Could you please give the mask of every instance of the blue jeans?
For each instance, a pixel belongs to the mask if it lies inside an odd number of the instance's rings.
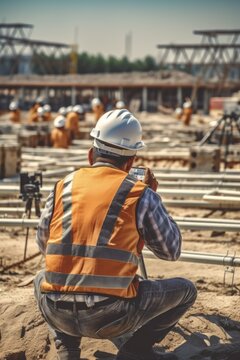
[[[58,354],[60,360],[74,360],[80,358],[80,342],[82,337],[87,337],[99,339],[109,339],[119,348],[124,345],[128,344],[134,348],[135,344],[144,351],[155,343],[161,341],[174,326],[182,316],[195,301],[197,294],[195,286],[188,280],[181,278],[175,278],[163,280],[144,280],[140,282],[137,297],[133,299],[117,299],[110,304],[102,305],[98,304],[86,310],[78,310],[73,306],[72,310],[58,308],[53,302],[48,300],[46,294],[42,294],[40,290],[40,284],[44,277],[44,273],[40,272],[36,277],[34,282],[35,290],[35,295],[40,309],[53,334]]]

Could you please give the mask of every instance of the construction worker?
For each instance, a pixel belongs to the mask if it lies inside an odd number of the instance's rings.
[[[192,113],[192,102],[190,98],[186,98],[184,103],[183,104],[183,109],[182,116],[181,118],[184,124],[188,126],[190,124]]]
[[[44,117],[43,115],[44,121],[48,122],[52,120],[51,110],[51,106],[49,104],[45,104],[43,107],[44,111]]]
[[[34,102],[32,106],[29,110],[28,117],[28,122],[30,123],[34,123],[38,122],[38,114],[37,112],[38,108],[43,106],[43,100],[40,96],[39,98],[37,98],[35,102]]]
[[[51,142],[53,147],[56,148],[68,148],[70,142],[69,138],[69,134],[67,130],[65,128],[65,120],[64,116],[60,115],[56,117],[54,121],[54,127],[55,127],[51,132]]]
[[[116,102],[115,108],[118,109],[124,109],[126,107],[124,102],[120,100]]]
[[[104,114],[104,106],[100,99],[98,98],[93,98],[91,102],[91,106],[94,116],[95,121],[97,122],[102,115]]]
[[[181,107],[177,107],[175,110],[175,114],[174,112],[175,117],[177,120],[181,120],[183,112],[182,108]]]
[[[65,107],[60,107],[58,111],[59,116],[60,115],[63,115],[65,118],[67,114],[67,108]]]
[[[79,130],[79,111],[81,111],[81,107],[80,105],[76,105],[74,106],[73,106],[71,111],[67,113],[66,120],[66,124],[65,126],[68,131],[69,131],[71,141],[77,137]]]
[[[37,118],[35,122],[39,122],[40,123],[45,121],[44,114],[45,114],[44,107],[38,107],[37,110]]]
[[[9,118],[11,122],[16,123],[20,123],[21,119],[19,118],[21,118],[21,114],[20,110],[18,106],[18,103],[16,101],[12,101],[9,106],[9,110],[10,110],[9,114]]]
[[[178,359],[174,354],[159,354],[153,348],[153,344],[162,340],[196,299],[196,289],[190,281],[180,278],[153,280],[138,279],[137,271],[139,262],[143,265],[140,255],[145,244],[158,258],[171,261],[177,260],[181,250],[181,236],[178,226],[168,214],[156,190],[158,184],[152,172],[148,168],[143,182],[128,174],[133,164],[137,151],[144,148],[141,125],[137,119],[126,109],[108,111],[99,120],[90,135],[94,138],[93,146],[89,151],[88,157],[90,166],[71,173],[57,183],[53,192],[49,195],[39,223],[37,234],[37,243],[42,253],[46,255],[46,269],[38,274],[35,279],[35,294],[40,310],[53,332],[59,360],[75,360],[80,358],[80,342],[82,337],[109,339],[118,347],[117,360],[145,360]]]

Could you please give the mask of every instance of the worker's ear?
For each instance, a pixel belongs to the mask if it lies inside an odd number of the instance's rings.
[[[88,152],[88,160],[90,165],[92,166],[94,162],[93,157],[93,148],[91,147]]]

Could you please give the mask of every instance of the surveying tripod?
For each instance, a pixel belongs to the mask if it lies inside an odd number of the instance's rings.
[[[228,164],[229,146],[230,145],[234,143],[234,139],[233,135],[235,127],[239,134],[240,136],[240,114],[235,112],[231,112],[230,114],[224,114],[222,118],[219,119],[214,127],[208,132],[206,134],[201,140],[199,145],[201,146],[205,144],[206,143],[217,143],[220,147],[224,145],[225,149],[224,154],[224,169],[226,169]],[[212,141],[213,134],[214,135],[216,135],[217,130],[221,129],[219,130],[221,130],[219,138],[215,140],[215,142]]]
[[[28,218],[29,219],[31,218],[32,208],[33,202],[34,200],[35,210],[35,215],[39,218],[41,214],[40,207],[40,202],[42,195],[40,192],[40,188],[42,185],[42,174],[40,173],[35,173],[32,175],[28,175],[30,174],[23,172],[25,173],[20,173],[20,193],[19,197],[25,202],[25,209],[24,214],[23,216]],[[27,259],[26,258],[28,241],[29,233],[29,227],[27,227],[25,241],[24,251],[24,255],[23,260]]]

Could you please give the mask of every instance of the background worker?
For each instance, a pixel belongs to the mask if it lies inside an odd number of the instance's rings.
[[[40,98],[37,98],[35,102],[34,102],[32,106],[29,110],[28,115],[28,121],[29,123],[33,123],[38,122],[38,114],[37,112],[38,108],[43,106],[43,99],[39,97]]]
[[[44,109],[41,105],[41,107],[38,107],[37,110],[37,118],[35,122],[41,123],[45,121],[44,115],[45,113]]]
[[[104,106],[100,99],[98,98],[93,98],[91,102],[91,106],[94,116],[95,121],[97,122],[102,115],[104,114]]]
[[[58,111],[58,114],[63,116],[66,117],[67,113],[67,108],[65,107],[60,107]]]
[[[181,118],[184,124],[188,126],[190,124],[192,113],[192,102],[190,98],[186,98],[184,103],[183,104],[183,109],[182,116]]]
[[[68,131],[69,131],[70,138],[71,140],[76,139],[79,131],[79,111],[81,111],[81,109],[80,105],[76,105],[74,106],[73,106],[71,111],[67,113],[66,120],[66,124],[65,126]]]
[[[126,108],[124,101],[120,100],[116,102],[115,108],[118,109],[122,109]]]
[[[49,104],[45,104],[43,107],[44,111],[44,121],[47,122],[51,121],[52,120],[51,107]]]
[[[65,128],[65,120],[64,116],[60,115],[56,117],[54,121],[54,128],[51,132],[51,142],[53,147],[56,148],[68,148],[68,147],[70,143],[69,134],[67,130]]]
[[[46,270],[37,275],[35,281],[35,294],[41,311],[53,332],[59,360],[75,360],[80,358],[80,341],[83,336],[101,339],[110,339],[119,349],[116,360],[145,360],[178,359],[174,354],[158,354],[152,346],[163,339],[193,303],[196,297],[196,289],[190,281],[180,278],[157,280],[139,280],[137,273],[139,258],[144,244],[159,258],[171,261],[178,260],[181,248],[181,235],[177,225],[168,214],[156,190],[158,184],[152,172],[148,169],[143,183],[128,174],[133,164],[137,151],[143,148],[142,130],[139,122],[127,109],[110,111],[104,114],[90,133],[94,139],[93,146],[89,151],[89,159],[90,167],[77,170],[58,182],[53,193],[49,196],[40,220],[37,235],[38,246],[46,256]]]
[[[9,114],[9,118],[11,122],[16,123],[20,123],[21,121],[21,113],[17,102],[16,101],[12,101],[9,106],[9,110],[10,110]]]

